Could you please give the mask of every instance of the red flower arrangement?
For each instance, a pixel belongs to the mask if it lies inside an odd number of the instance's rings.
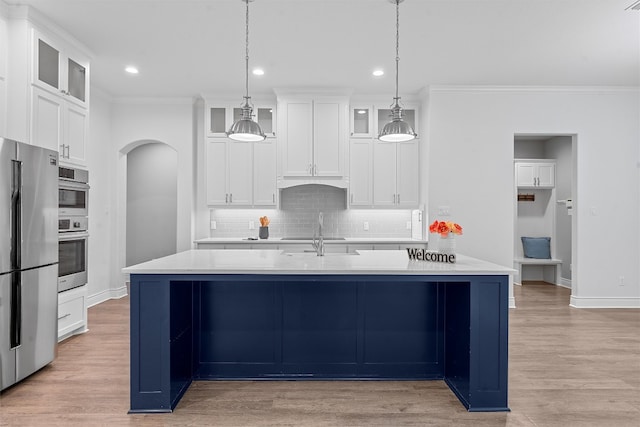
[[[447,237],[449,233],[452,233],[460,235],[462,234],[462,228],[459,224],[449,221],[441,221],[435,220],[429,227],[429,231],[432,233],[438,233],[443,237]]]

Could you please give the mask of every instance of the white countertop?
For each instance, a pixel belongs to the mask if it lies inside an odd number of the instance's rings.
[[[306,253],[288,254],[281,250],[206,250],[200,249],[186,251],[125,268],[122,272],[130,274],[301,274],[372,274],[433,275],[511,275],[515,273],[513,269],[462,255],[456,255],[457,263],[453,264],[419,261],[410,261],[406,250],[372,250],[358,251],[358,254],[327,254],[320,258],[314,253]]]

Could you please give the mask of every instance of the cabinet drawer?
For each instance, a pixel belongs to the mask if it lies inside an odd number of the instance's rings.
[[[85,295],[82,293],[78,293],[77,296],[70,296],[70,300],[65,294],[59,294],[58,315],[58,338],[60,339],[76,329],[84,328],[86,323]],[[69,290],[70,294],[76,290]]]

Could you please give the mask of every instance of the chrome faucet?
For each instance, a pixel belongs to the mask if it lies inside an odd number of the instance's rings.
[[[312,244],[313,248],[316,250],[317,256],[324,256],[325,252],[324,246],[323,229],[323,214],[321,211],[318,216],[318,237],[316,237],[316,233],[314,229],[314,234]]]

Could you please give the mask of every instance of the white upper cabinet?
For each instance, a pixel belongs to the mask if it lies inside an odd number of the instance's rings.
[[[373,131],[373,107],[367,106],[356,105],[350,107],[350,136],[353,138],[369,138],[374,136]]]
[[[228,103],[207,102],[205,108],[205,135],[208,137],[226,137],[226,133],[235,121],[239,120],[242,116],[242,109],[236,102],[232,105]],[[255,104],[253,110],[253,118],[260,126],[263,132],[267,138],[274,138],[276,135],[276,110],[274,105],[268,104]]]
[[[350,152],[349,157],[350,161],[349,202],[350,207],[370,207],[372,204],[372,172],[373,168],[372,147],[372,139],[360,139],[352,138],[350,141]]]
[[[252,180],[253,176],[252,163],[252,144],[234,141],[224,138],[213,138],[207,140],[206,154],[207,196],[207,205],[244,207],[252,205]]]
[[[297,97],[280,99],[278,109],[280,116],[279,122],[282,162],[282,176],[287,177],[343,177],[347,145],[347,97]]]
[[[254,175],[253,190],[253,204],[255,205],[272,207],[276,206],[277,196],[276,182],[277,172],[276,164],[277,160],[276,140],[267,139],[266,141],[253,143],[254,152],[253,155],[253,171]]]
[[[373,144],[373,207],[410,208],[418,207],[419,202],[419,145],[417,140],[400,143],[386,143],[374,139]]]
[[[89,80],[89,59],[76,52],[70,47],[47,36],[35,29],[33,37],[34,42],[33,75],[33,84],[47,90],[50,90],[59,94],[68,100],[84,107],[88,106]]]
[[[276,206],[276,152],[275,141],[271,140],[252,143],[234,141],[227,138],[206,138],[206,193],[208,206],[227,207]]]
[[[530,160],[525,160],[523,161],[517,161],[515,164],[516,179],[517,187],[522,188],[553,188],[555,185],[555,163],[551,160],[538,160],[534,161]]]

